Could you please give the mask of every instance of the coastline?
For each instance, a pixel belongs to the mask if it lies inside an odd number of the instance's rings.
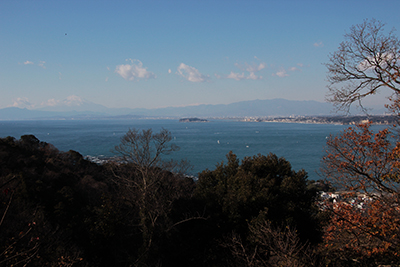
[[[358,115],[356,116],[301,116],[279,117],[257,117],[243,118],[242,121],[251,122],[268,122],[291,123],[314,124],[323,124],[346,125],[355,125],[357,124],[371,122],[372,125],[394,125],[397,121],[397,117],[392,115],[369,115],[371,116],[363,115]]]

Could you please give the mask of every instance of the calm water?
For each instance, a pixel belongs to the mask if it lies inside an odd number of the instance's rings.
[[[335,134],[348,127],[339,125],[304,124],[254,122],[242,122],[222,120],[216,120],[205,123],[183,123],[176,120],[141,120],[72,120],[64,121],[60,120],[44,121],[0,121],[0,137],[12,136],[18,138],[22,135],[33,134],[40,140],[53,144],[61,151],[75,150],[85,156],[112,156],[112,150],[129,128],[146,129],[151,128],[156,132],[163,127],[171,131],[173,142],[181,148],[171,156],[175,159],[188,159],[194,167],[193,174],[195,175],[205,169],[214,169],[217,163],[225,161],[227,152],[232,151],[241,159],[246,156],[252,156],[260,153],[266,155],[271,152],[280,157],[284,157],[291,163],[294,170],[305,169],[311,179],[320,179],[314,171],[318,170],[327,137],[331,134]]]

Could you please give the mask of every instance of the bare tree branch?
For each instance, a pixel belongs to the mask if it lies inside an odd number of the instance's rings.
[[[328,88],[327,101],[331,102],[335,105],[337,109],[348,111],[351,105],[356,102],[362,107],[362,101],[365,97],[378,93],[381,88],[387,88],[391,90],[396,94],[400,94],[400,42],[394,34],[393,30],[386,34],[384,30],[384,24],[374,19],[370,20],[366,20],[361,24],[352,26],[349,33],[345,34],[345,40],[340,45],[337,51],[330,55],[330,62],[325,64],[328,70],[327,78],[329,83]]]

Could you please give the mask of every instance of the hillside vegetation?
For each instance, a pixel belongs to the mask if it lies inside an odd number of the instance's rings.
[[[164,129],[158,133],[147,130],[140,131],[133,129],[124,136],[116,150],[120,156],[118,161],[96,164],[85,159],[75,151],[62,152],[50,144],[40,141],[33,135],[22,136],[19,140],[12,137],[0,138],[0,265],[5,266],[375,266],[376,262],[387,263],[399,262],[398,254],[385,250],[367,255],[355,250],[351,253],[340,253],[339,243],[352,237],[333,239],[331,234],[333,230],[342,233],[334,213],[330,211],[330,200],[320,200],[318,192],[331,190],[327,183],[307,180],[307,175],[303,170],[293,171],[289,162],[272,154],[247,157],[240,162],[232,152],[228,153],[226,163],[219,163],[214,170],[206,170],[199,174],[198,182],[185,176],[184,172],[188,166],[186,162],[163,161],[162,155],[171,153],[178,148],[170,144],[170,133]],[[376,240],[371,246],[379,245]]]
[[[139,166],[133,162],[115,162],[99,165],[86,160],[76,151],[60,152],[50,144],[39,141],[35,136],[27,135],[18,140],[10,137],[0,139],[0,183],[1,189],[0,264],[4,266],[209,266],[242,266],[248,255],[237,252],[238,245],[245,247],[245,253],[257,252],[253,262],[272,262],[284,260],[278,255],[271,254],[271,244],[264,243],[271,238],[264,236],[266,230],[278,236],[289,230],[299,249],[304,249],[302,245],[315,246],[320,240],[321,235],[315,202],[316,191],[308,186],[307,176],[304,171],[294,172],[287,161],[274,155],[260,155],[244,159],[241,164],[233,153],[227,155],[227,164],[220,164],[215,170],[202,172],[197,183],[181,174],[159,166]]]

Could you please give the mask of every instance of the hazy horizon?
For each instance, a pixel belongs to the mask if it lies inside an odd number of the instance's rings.
[[[29,110],[37,110],[49,108],[54,107],[59,107],[61,106],[74,108],[72,107],[76,106],[85,105],[89,104],[100,105],[108,109],[112,109],[112,107],[93,102],[75,95],[71,95],[64,99],[60,100],[53,104],[34,106],[35,105],[25,106],[9,106],[4,108],[10,107],[25,108]],[[233,102],[229,103],[214,103],[216,104],[203,103],[185,104],[173,106],[174,105],[170,105],[150,108],[142,107],[144,109],[154,109],[173,108],[188,107],[192,107],[206,105],[227,105],[244,102],[261,101],[273,101],[277,100],[306,102],[311,101],[315,101],[321,103],[327,103],[326,101],[308,100],[290,100],[283,98],[275,98],[271,99],[257,99],[238,101]],[[116,107],[123,109],[134,109],[136,108],[122,107]]]
[[[0,32],[2,36],[0,68],[1,91],[0,108],[17,107],[33,109],[62,105],[70,101],[87,101],[110,108],[147,108],[178,107],[208,104],[228,104],[243,101],[281,98],[291,100],[324,102],[326,91],[326,69],[324,65],[328,60],[329,54],[334,52],[351,26],[373,18],[385,22],[387,31],[400,25],[400,19],[396,13],[400,5],[400,1],[384,0],[377,5],[375,1],[203,1],[65,1],[18,1],[3,1],[0,5]],[[376,99],[366,99],[366,105],[383,105],[387,91],[383,91]]]

